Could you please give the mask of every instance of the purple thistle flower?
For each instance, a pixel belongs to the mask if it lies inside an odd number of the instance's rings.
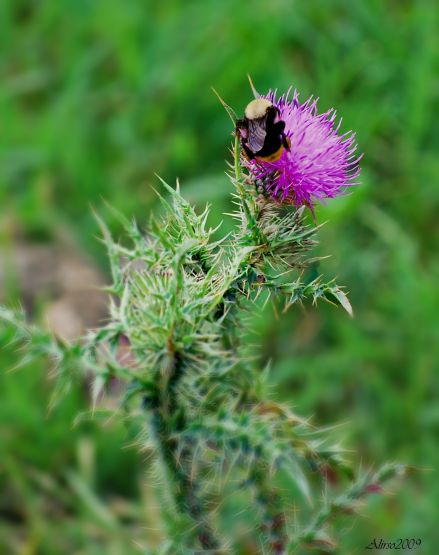
[[[280,158],[274,161],[267,161],[256,158],[244,161],[246,166],[255,178],[262,181],[268,193],[277,200],[293,204],[297,206],[308,205],[312,211],[314,202],[340,195],[350,186],[358,184],[356,180],[360,172],[359,162],[362,157],[355,154],[357,147],[354,134],[350,131],[342,135],[338,134],[341,121],[336,125],[336,112],[333,108],[322,114],[317,113],[317,99],[310,98],[302,104],[298,101],[299,93],[295,90],[292,99],[288,99],[290,91],[276,100],[276,92],[271,91],[265,96],[279,111],[278,119],[285,122],[284,133],[290,145],[289,149],[284,149]]]

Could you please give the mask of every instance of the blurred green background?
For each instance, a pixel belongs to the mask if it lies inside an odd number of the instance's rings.
[[[223,1],[3,0],[0,5],[0,249],[1,301],[15,305],[21,298],[35,319],[51,318],[67,336],[105,316],[103,302],[94,289],[106,281],[107,267],[91,207],[96,208],[117,235],[122,230],[104,201],[144,223],[155,203],[156,172],[171,183],[179,176],[184,194],[199,205],[212,202],[212,222],[218,222],[229,208],[230,185],[224,175],[231,131],[229,119],[210,90],[212,85],[240,112],[251,97],[246,76],[250,72],[258,89],[298,87],[302,100],[313,94],[320,97],[320,110],[336,107],[343,118],[342,130],[356,129],[363,158],[362,186],[317,211],[318,222],[329,221],[321,231],[319,253],[333,255],[319,269],[348,287],[356,318],[352,319],[330,305],[293,311],[277,320],[271,310],[253,319],[262,349],[261,363],[272,359],[273,381],[300,414],[313,414],[317,424],[343,422],[342,435],[366,468],[374,461],[399,460],[421,468],[393,496],[373,499],[359,521],[339,524],[343,554],[362,553],[371,539],[422,538],[421,554],[434,554],[439,550],[439,402],[438,364],[439,358],[438,229],[439,191],[439,11],[434,0],[317,0]],[[29,364],[18,372],[7,372],[19,357],[7,344],[8,330],[0,334],[0,554],[10,555],[131,555],[157,534],[158,519],[145,455],[132,446],[129,428],[115,418],[75,419],[90,406],[86,384],[74,388],[62,404],[48,415],[51,384],[46,362]]]

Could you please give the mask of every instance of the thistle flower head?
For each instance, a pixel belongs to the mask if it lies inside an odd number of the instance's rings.
[[[350,131],[339,135],[340,122],[336,123],[336,112],[333,108],[322,114],[318,114],[317,99],[309,98],[305,103],[300,103],[297,90],[290,98],[290,92],[276,99],[276,93],[270,90],[265,97],[278,109],[278,120],[285,122],[284,134],[290,147],[284,149],[280,158],[274,161],[261,160],[256,158],[245,162],[254,179],[261,180],[266,191],[275,199],[298,206],[307,204],[312,210],[314,202],[340,195],[350,186],[355,185],[360,172],[359,163],[361,156],[356,155],[357,147],[354,134]]]

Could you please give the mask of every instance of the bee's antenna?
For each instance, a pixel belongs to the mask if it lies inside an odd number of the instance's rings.
[[[228,114],[234,125],[236,125],[238,118],[235,112],[223,99],[215,89],[214,87],[210,87],[219,100],[222,105],[225,109]]]
[[[256,98],[260,98],[261,96],[256,89],[253,82],[251,77],[250,74],[247,74],[248,79],[254,96]]]

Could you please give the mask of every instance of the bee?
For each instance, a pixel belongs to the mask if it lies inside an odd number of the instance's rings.
[[[236,121],[236,132],[240,140],[241,146],[246,157],[250,160],[254,159],[263,161],[272,162],[278,160],[281,156],[284,149],[290,150],[290,142],[288,138],[285,134],[285,122],[279,119],[279,110],[267,98],[256,98],[249,103],[245,109],[244,118]]]

